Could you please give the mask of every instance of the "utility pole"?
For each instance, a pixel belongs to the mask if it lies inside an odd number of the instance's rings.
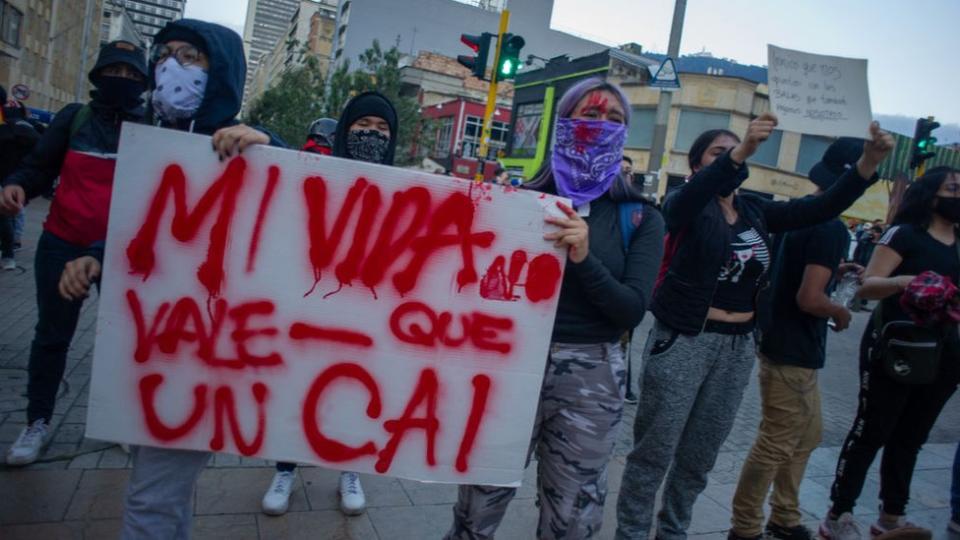
[[[509,25],[509,11],[505,8],[501,13],[498,32],[498,36],[494,59],[485,112],[482,125],[480,145],[478,155],[478,168],[475,177],[475,182],[482,182],[484,177],[484,168],[490,140],[493,114],[496,108],[498,80],[499,59],[501,46]]]
[[[661,90],[657,110],[650,156],[647,169],[651,171],[656,171],[659,178],[664,155],[667,130],[672,101],[672,91]],[[686,0],[675,0],[675,6],[668,47],[667,56],[675,60],[678,57],[686,5]]]
[[[75,91],[75,96],[74,100],[78,102],[86,102],[84,90],[87,77],[87,52],[91,29],[93,22],[93,14],[94,0],[86,0],[85,7],[84,23],[80,51],[80,62]]]

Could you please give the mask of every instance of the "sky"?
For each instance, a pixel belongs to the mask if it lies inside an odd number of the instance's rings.
[[[872,109],[875,114],[900,115],[909,117],[934,116],[943,124],[960,124],[960,1],[952,0],[688,0],[680,48],[681,54],[705,51],[746,64],[766,65],[767,44],[816,53],[868,59],[868,74]],[[675,0],[555,0],[552,27],[609,45],[635,42],[652,52],[666,52]],[[186,16],[219,22],[242,32],[246,11],[247,0],[187,0]],[[941,140],[960,140],[960,130],[955,136],[937,133]]]

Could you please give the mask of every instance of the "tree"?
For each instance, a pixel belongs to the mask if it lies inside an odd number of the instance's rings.
[[[325,109],[325,77],[318,58],[311,55],[302,55],[303,64],[282,74],[279,81],[254,100],[250,107],[246,120],[248,124],[265,127],[278,135],[292,147],[297,147],[305,141],[309,126],[312,121],[323,116]]]

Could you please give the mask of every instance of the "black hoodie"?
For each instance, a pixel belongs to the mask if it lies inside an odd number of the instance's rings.
[[[242,40],[236,32],[218,24],[192,19],[181,19],[169,23],[155,35],[155,43],[164,43],[167,35],[176,30],[187,30],[197,35],[203,42],[202,48],[206,53],[209,60],[208,80],[203,99],[194,118],[172,124],[161,123],[162,126],[188,130],[193,123],[192,131],[209,135],[221,128],[237,124],[236,117],[240,110],[242,101],[246,70]],[[150,67],[151,89],[155,87],[155,65],[151,62]]]
[[[381,164],[393,165],[398,135],[398,117],[394,107],[387,97],[376,91],[368,91],[354,97],[346,104],[337,124],[332,155],[339,157],[354,159],[347,153],[347,134],[351,125],[357,120],[366,116],[374,116],[382,118],[388,123],[390,130],[390,140],[387,152]]]

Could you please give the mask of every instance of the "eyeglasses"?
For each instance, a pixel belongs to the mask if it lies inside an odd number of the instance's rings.
[[[159,64],[163,62],[168,58],[172,56],[181,66],[189,66],[199,62],[201,53],[197,48],[191,45],[184,45],[174,50],[164,44],[156,44],[151,50],[151,62],[155,64]]]

